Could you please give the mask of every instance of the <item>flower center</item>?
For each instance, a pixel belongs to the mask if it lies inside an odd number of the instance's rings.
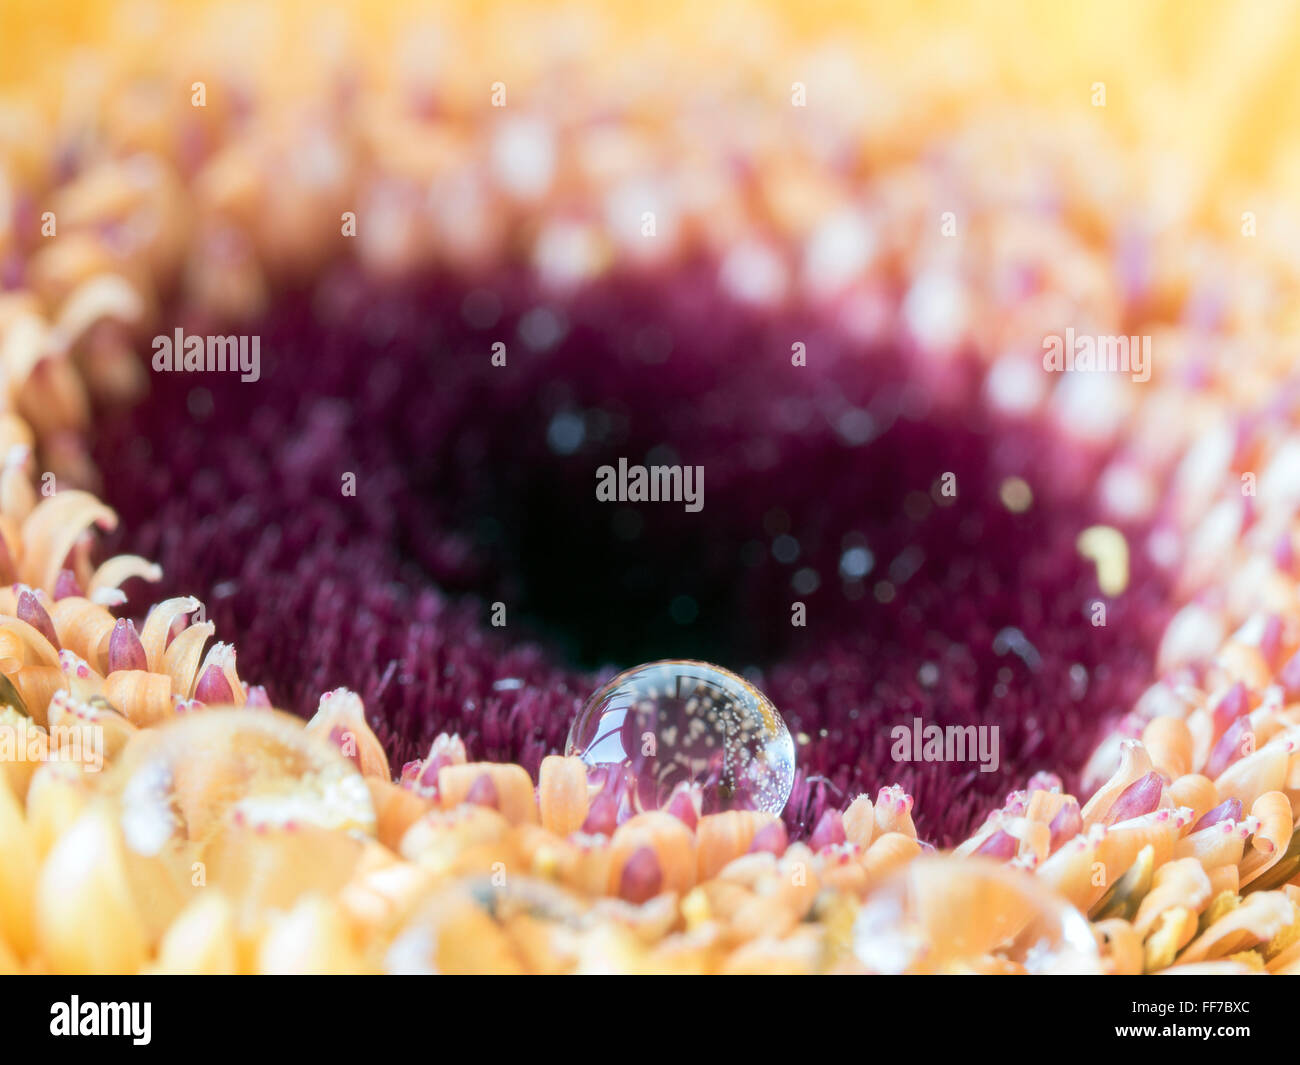
[[[1167,591],[1141,551],[1143,530],[1127,529],[1133,570],[1123,593],[1102,595],[1094,564],[1076,551],[1078,533],[1098,522],[1088,498],[1103,458],[1034,424],[1007,421],[987,410],[972,367],[840,335],[812,314],[750,312],[725,303],[706,273],[685,268],[669,279],[610,278],[567,298],[547,297],[521,276],[377,286],[341,268],[305,291],[283,293],[260,323],[224,328],[176,307],[163,320],[193,335],[246,332],[260,336],[260,379],[243,382],[238,371],[155,373],[148,401],[106,423],[96,446],[107,500],[124,518],[114,549],[145,553],[165,566],[165,591],[199,594],[223,638],[237,642],[241,676],[267,686],[275,703],[306,714],[322,691],[344,684],[359,692],[396,762],[424,753],[436,731],[460,730],[475,757],[517,760],[531,770],[563,740],[600,667],[667,658],[706,659],[757,679],[795,735],[799,773],[786,815],[795,829],[807,828],[824,807],[897,780],[917,798],[922,832],[939,843],[953,839],[1037,768],[1072,774],[1099,734],[1148,682]],[[900,743],[933,725],[947,730],[942,744]]]

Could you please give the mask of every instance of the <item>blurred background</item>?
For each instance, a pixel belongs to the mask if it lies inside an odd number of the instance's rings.
[[[1089,101],[1093,82],[1107,83],[1106,122],[1155,153],[1176,152],[1206,182],[1243,178],[1300,189],[1300,5],[1286,0],[1168,0],[1035,3],[1024,0],[881,2],[699,3],[667,0],[650,5],[492,2],[436,3],[352,0],[242,4],[218,0],[176,0],[166,3],[101,0],[7,0],[0,8],[0,84],[24,94],[48,94],[50,87],[91,76],[78,49],[106,47],[162,66],[199,40],[227,40],[230,64],[246,70],[277,57],[278,77],[294,77],[293,52],[326,47],[335,34],[374,58],[417,51],[423,33],[444,38],[423,60],[429,73],[458,69],[476,83],[494,67],[524,78],[546,53],[559,51],[613,79],[636,75],[625,63],[627,43],[656,43],[665,73],[690,67],[695,77],[717,78],[742,54],[763,55],[770,66],[772,92],[783,95],[792,79],[813,85],[852,60],[859,64],[858,98],[840,101],[846,106],[924,120],[924,108],[962,107],[1004,96],[1044,107],[1072,108]],[[282,34],[274,40],[259,35],[278,23]]]

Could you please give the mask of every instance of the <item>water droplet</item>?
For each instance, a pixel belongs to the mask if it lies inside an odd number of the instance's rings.
[[[854,927],[854,949],[859,960],[870,972],[885,974],[992,973],[1076,974],[1101,972],[1097,943],[1083,914],[1054,896],[1026,872],[979,858],[920,858],[905,867],[874,891],[860,912]]]
[[[790,794],[794,772],[794,744],[780,713],[758,689],[731,671],[699,661],[667,660],[639,666],[619,674],[592,695],[571,727],[565,753],[580,756],[593,772],[596,781],[625,788],[634,808],[659,809],[681,782],[697,785],[702,789],[704,814],[736,809],[781,813]]]

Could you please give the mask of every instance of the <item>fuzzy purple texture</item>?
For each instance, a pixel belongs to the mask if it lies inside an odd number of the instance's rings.
[[[725,301],[703,263],[663,278],[613,277],[560,300],[510,270],[476,279],[436,277],[381,287],[340,266],[306,290],[284,292],[254,332],[262,337],[262,380],[242,384],[234,374],[154,374],[148,401],[105,419],[95,446],[107,500],[124,519],[108,548],[143,553],[165,567],[161,594],[198,594],[221,638],[236,642],[241,677],[265,685],[274,703],[309,715],[321,693],[343,684],[359,692],[395,766],[425,754],[436,732],[460,732],[472,759],[515,760],[534,773],[544,755],[560,750],[583,698],[614,670],[657,657],[702,657],[754,677],[780,709],[797,740],[798,773],[785,818],[793,834],[806,837],[825,811],[895,781],[912,794],[921,835],[943,846],[960,839],[1037,770],[1052,769],[1069,785],[1103,729],[1141,693],[1167,613],[1165,584],[1135,555],[1131,587],[1109,603],[1106,627],[1091,625],[1086,605],[1098,596],[1094,571],[1074,550],[1076,534],[1095,520],[1088,498],[1103,457],[1033,425],[994,418],[979,400],[979,376],[963,359],[940,366],[914,350],[853,342],[809,310],[759,314]],[[596,468],[618,462],[703,464],[706,505],[598,503]],[[1000,726],[1000,767],[892,760],[892,727],[918,718],[936,724]],[[1014,473],[1034,487],[1035,505],[1016,515],[998,501],[999,485]],[[197,334],[234,332],[174,306],[163,321]],[[846,579],[840,561],[852,547],[867,547],[873,564],[863,580]],[[937,506],[932,489],[944,472],[956,474],[957,499]],[[493,601],[507,604],[507,627],[488,623]],[[808,366],[791,365],[793,341],[807,344]],[[791,626],[792,602],[806,604],[807,626]],[[507,366],[491,365],[493,342],[507,344]],[[888,602],[875,595],[882,579],[895,590]],[[344,475],[355,474],[356,496],[343,493]]]

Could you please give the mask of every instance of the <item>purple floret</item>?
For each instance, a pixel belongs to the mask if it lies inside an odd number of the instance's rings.
[[[1037,769],[1057,772],[1068,789],[1102,731],[1143,689],[1166,614],[1163,583],[1136,557],[1130,589],[1109,602],[1106,627],[1093,627],[1086,608],[1098,595],[1093,567],[1074,550],[1077,532],[1097,520],[1087,499],[1103,460],[1032,425],[1001,421],[983,408],[976,374],[956,361],[942,392],[922,383],[917,355],[843,339],[808,312],[754,313],[725,302],[702,267],[666,279],[608,279],[566,300],[542,297],[529,280],[507,274],[471,281],[437,278],[379,289],[343,267],[311,292],[284,293],[261,324],[262,380],[241,384],[237,374],[155,374],[144,406],[108,419],[96,446],[107,500],[124,520],[108,547],[157,559],[167,575],[156,595],[197,594],[221,637],[238,646],[240,676],[266,688],[273,703],[310,715],[321,692],[345,685],[359,692],[394,765],[425,755],[435,733],[460,732],[473,759],[516,760],[534,774],[543,756],[560,749],[583,699],[611,670],[662,657],[703,658],[754,677],[780,709],[797,741],[798,774],[785,817],[793,835],[806,836],[828,809],[897,781],[913,796],[920,834],[942,845],[958,840]],[[695,514],[679,503],[616,504],[595,499],[596,468],[625,456],[630,463],[703,464],[706,505]],[[891,730],[916,718],[937,725],[998,725],[999,765],[893,762]],[[1013,474],[1033,486],[1034,506],[1014,514],[999,501],[999,486]],[[199,334],[236,332],[174,309],[163,320]],[[936,494],[943,474],[956,474],[956,500]],[[791,365],[792,342],[807,344],[808,366]],[[506,604],[507,626],[490,624],[493,602]],[[507,366],[491,365],[494,342],[507,344]],[[806,626],[791,625],[793,603],[806,605]]]

